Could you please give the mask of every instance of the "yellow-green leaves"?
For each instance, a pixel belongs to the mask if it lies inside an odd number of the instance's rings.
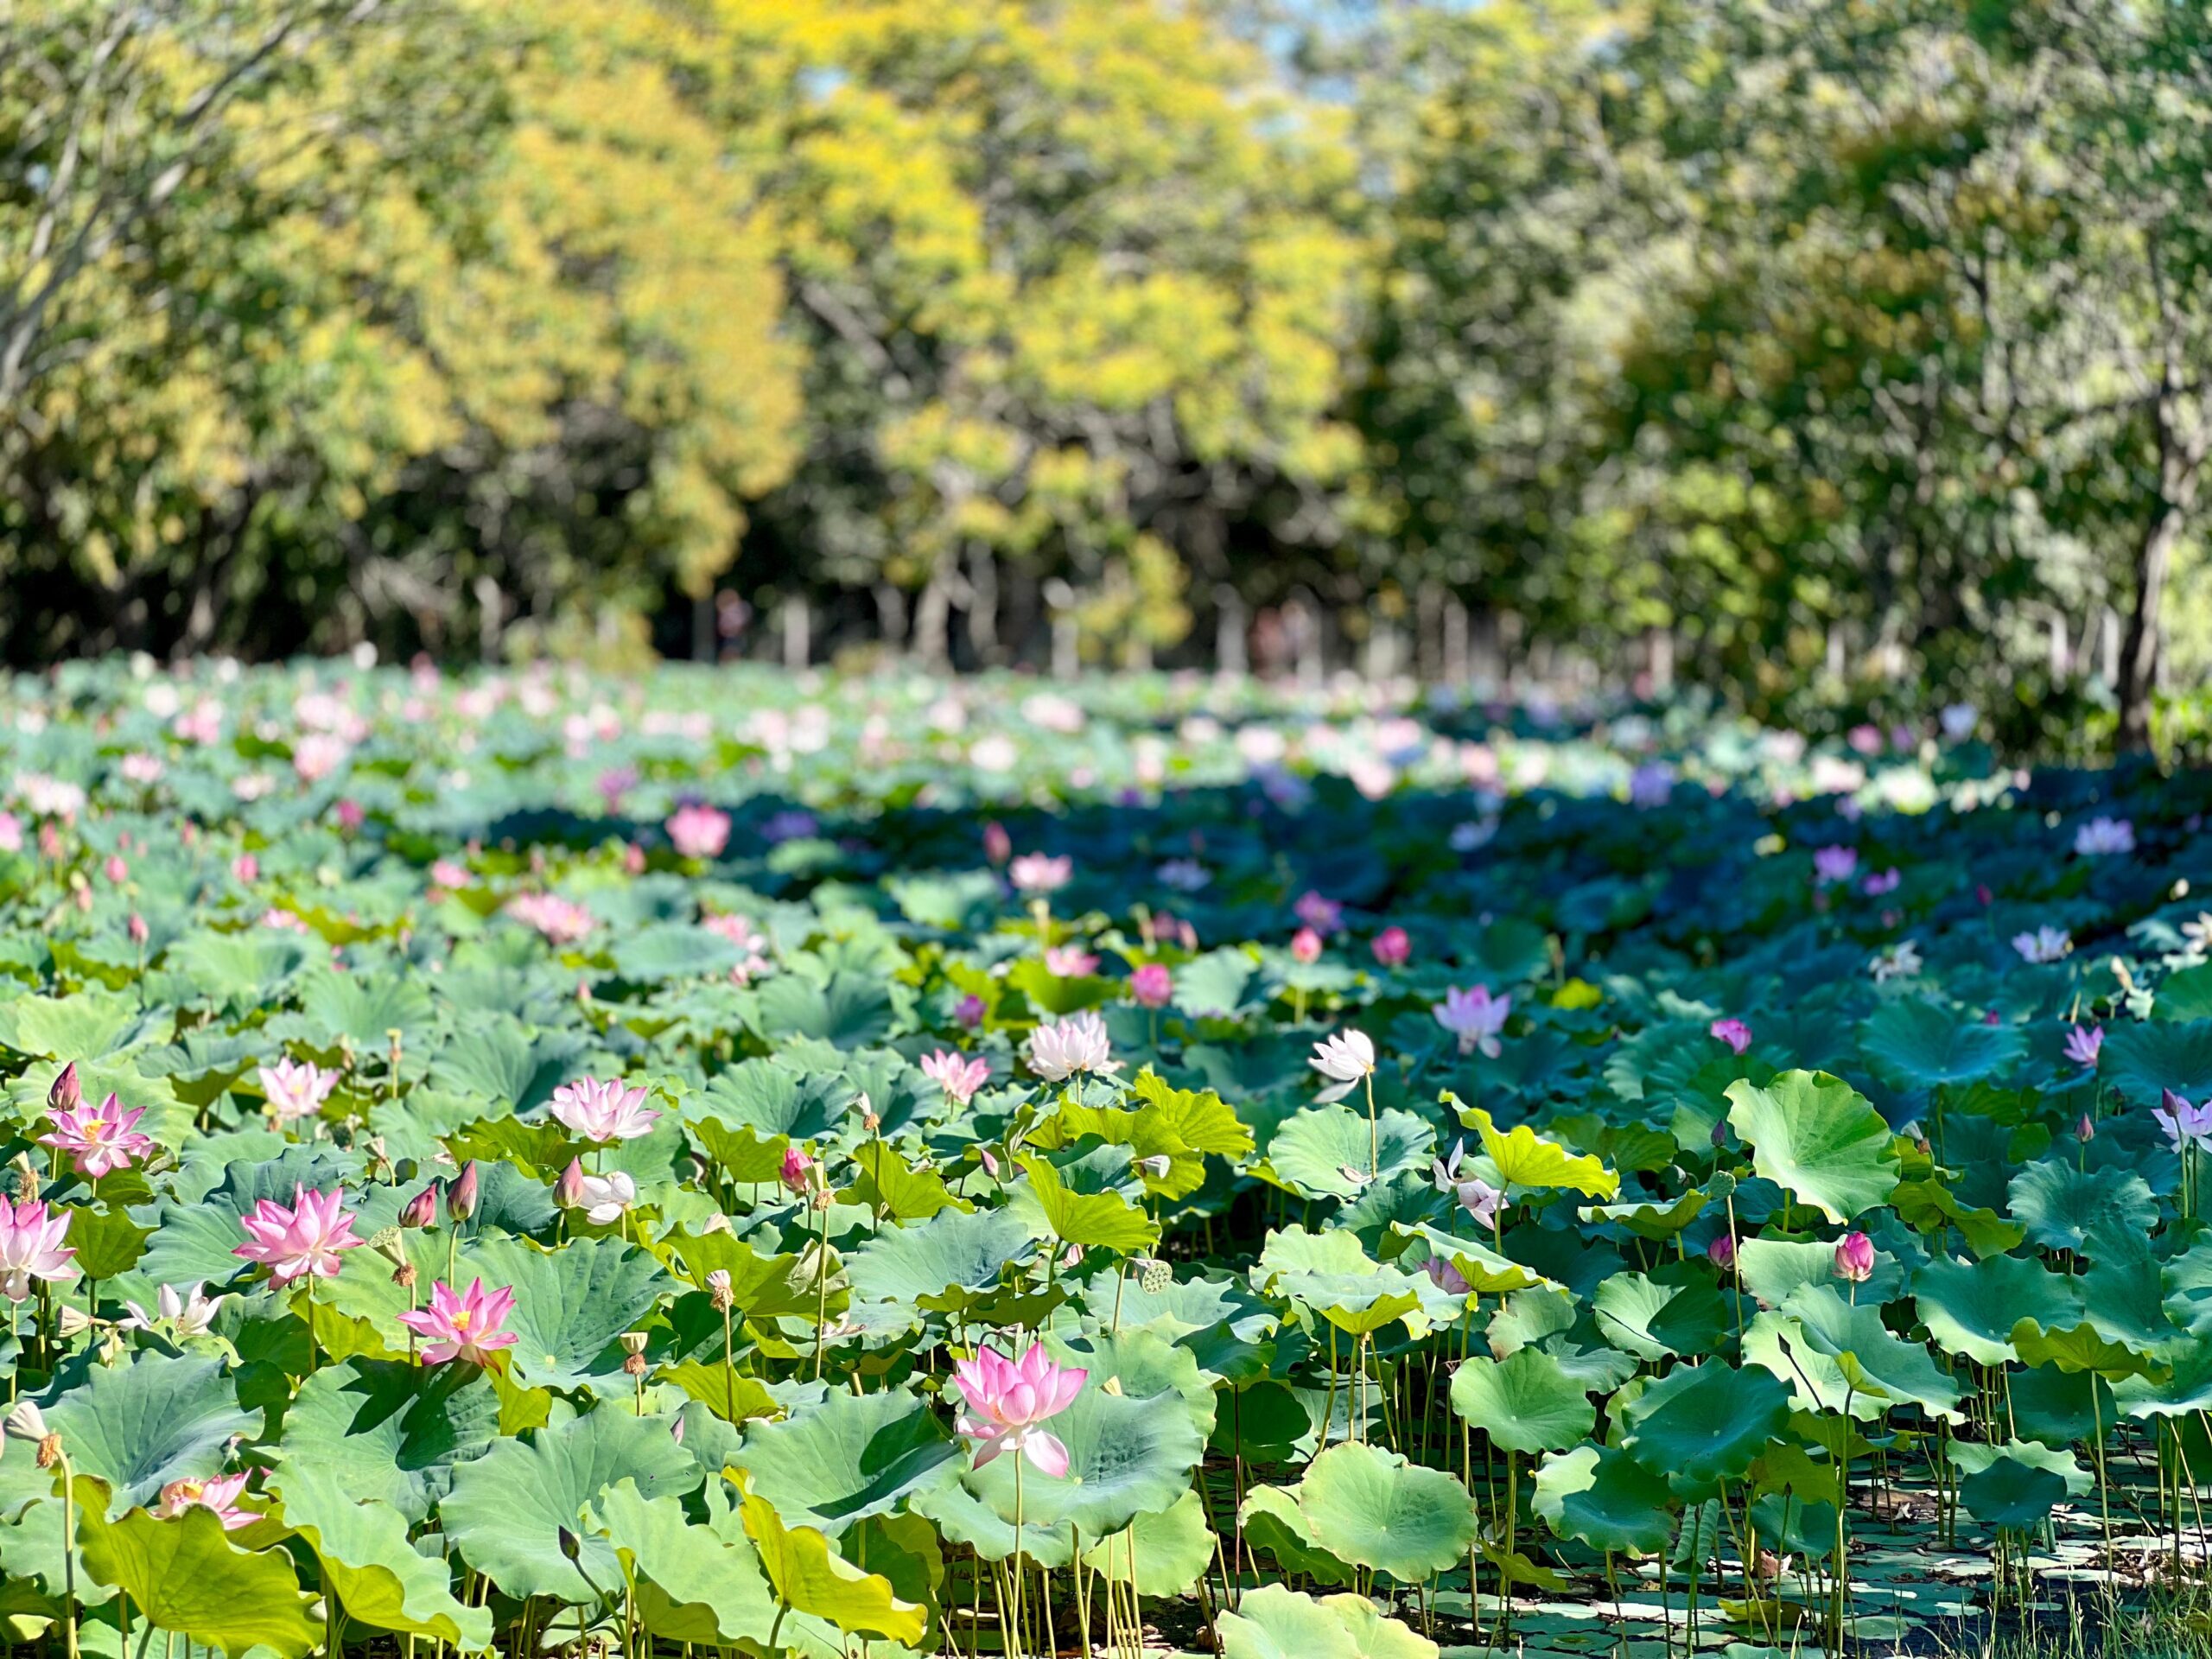
[[[886,1638],[912,1647],[919,1643],[928,1626],[927,1609],[897,1598],[888,1580],[861,1571],[836,1554],[823,1533],[810,1528],[786,1529],[766,1500],[747,1494],[741,1502],[743,1527],[759,1551],[761,1565],[779,1600],[794,1611],[826,1618],[848,1633]]]

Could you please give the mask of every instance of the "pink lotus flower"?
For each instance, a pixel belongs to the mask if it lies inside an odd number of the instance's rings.
[[[648,1135],[661,1115],[644,1106],[649,1092],[645,1085],[627,1085],[620,1079],[597,1080],[587,1078],[561,1085],[554,1090],[550,1109],[551,1116],[569,1129],[596,1143],[632,1140]]]
[[[1871,1239],[1866,1233],[1854,1231],[1838,1243],[1835,1249],[1834,1269],[1837,1276],[1853,1283],[1865,1282],[1872,1277],[1875,1261],[1875,1249]]]
[[[1012,855],[1012,843],[1010,836],[1002,824],[995,820],[986,823],[982,834],[983,849],[988,861],[995,866],[1006,864]]]
[[[2078,827],[2074,842],[2074,850],[2078,855],[2091,857],[2132,853],[2135,850],[2135,838],[2131,821],[2098,816]]]
[[[1094,973],[1099,965],[1100,958],[1074,944],[1047,948],[1044,958],[1048,971],[1057,978],[1084,978]]]
[[[61,1243],[69,1229],[70,1213],[63,1209],[49,1212],[42,1200],[28,1198],[11,1205],[0,1198],[0,1294],[16,1303],[30,1297],[33,1280],[63,1283],[76,1277],[79,1271],[72,1261],[76,1250]]]
[[[505,907],[506,914],[537,931],[550,942],[558,944],[575,943],[588,936],[597,926],[596,918],[582,906],[553,893],[522,893],[509,899]]]
[[[313,1064],[295,1062],[288,1057],[280,1059],[275,1067],[258,1067],[257,1075],[270,1109],[281,1124],[317,1114],[340,1079],[341,1074],[335,1070],[325,1071]]]
[[[637,1191],[634,1180],[627,1173],[618,1170],[601,1176],[585,1173],[580,1158],[575,1158],[556,1183],[556,1200],[565,1208],[584,1210],[587,1220],[596,1225],[610,1225],[636,1202]]]
[[[327,777],[346,761],[350,752],[349,747],[343,739],[327,734],[317,733],[302,737],[294,746],[292,759],[294,769],[302,781],[312,783]]]
[[[973,1030],[981,1027],[986,1014],[986,1007],[981,997],[973,994],[969,994],[962,998],[954,1011],[955,1020],[965,1029]]]
[[[684,858],[711,859],[720,857],[728,844],[733,822],[728,813],[709,805],[689,802],[677,810],[664,826],[677,852]]]
[[[1870,874],[1861,881],[1861,891],[1866,895],[1878,897],[1885,895],[1894,891],[1902,884],[1902,874],[1900,870],[1893,867],[1886,870]]]
[[[1342,906],[1314,891],[1307,890],[1294,902],[1294,913],[1304,925],[1325,935],[1333,934],[1342,928]]]
[[[23,842],[23,831],[21,819],[10,812],[0,810],[0,852],[16,853],[21,851]]]
[[[153,1516],[161,1519],[175,1519],[194,1506],[214,1511],[226,1531],[240,1529],[261,1518],[257,1513],[237,1507],[236,1501],[242,1493],[250,1476],[246,1472],[204,1479],[185,1478],[173,1481],[162,1487]]]
[[[365,822],[365,809],[356,801],[348,797],[337,801],[334,810],[336,817],[342,830],[348,834],[358,832]]]
[[[1173,995],[1173,976],[1169,969],[1161,963],[1145,963],[1137,967],[1129,976],[1128,988],[1132,999],[1138,1006],[1150,1009],[1157,1009],[1166,1006]]]
[[[1813,861],[1816,884],[1822,886],[1848,880],[1857,868],[1858,855],[1854,849],[1846,846],[1824,846],[1815,850]]]
[[[465,866],[446,860],[433,861],[429,870],[430,880],[434,887],[457,892],[471,886],[472,875]]]
[[[2190,1147],[2212,1146],[2212,1098],[2202,1105],[2194,1105],[2170,1089],[2163,1092],[2162,1106],[2152,1112],[2173,1149],[2178,1153]]]
[[[1041,1472],[1055,1478],[1065,1476],[1069,1460],[1064,1443],[1039,1427],[1069,1407],[1088,1377],[1087,1369],[1058,1367],[1040,1344],[1033,1343],[1016,1359],[1009,1359],[987,1346],[956,1366],[954,1379],[969,1407],[957,1421],[957,1432],[977,1440],[973,1463],[980,1468],[1009,1450],[1024,1456]]]
[[[1728,1017],[1716,1020],[1709,1027],[1710,1034],[1726,1044],[1739,1057],[1746,1052],[1752,1039],[1752,1031],[1745,1021],[1736,1018]]]
[[[480,1277],[463,1293],[457,1294],[442,1281],[434,1283],[429,1307],[399,1315],[400,1322],[430,1341],[422,1352],[425,1363],[435,1364],[460,1360],[480,1365],[488,1364],[492,1353],[517,1343],[518,1335],[502,1327],[516,1300],[512,1289],[503,1287],[487,1293]]]
[[[1319,960],[1324,950],[1324,941],[1319,932],[1309,926],[1302,926],[1294,934],[1290,945],[1290,952],[1294,960],[1303,964],[1310,964]]]
[[[266,1198],[239,1220],[250,1240],[232,1251],[235,1255],[270,1267],[272,1283],[281,1287],[303,1276],[334,1278],[341,1269],[340,1253],[366,1242],[352,1235],[355,1215],[342,1209],[342,1192],[336,1189],[325,1195],[296,1185],[294,1204],[289,1208]]]
[[[1462,1055],[1477,1050],[1494,1059],[1503,1052],[1499,1037],[1511,1012],[1511,996],[1493,997],[1486,986],[1478,985],[1469,991],[1448,987],[1445,1002],[1432,1006],[1432,1014],[1439,1024],[1457,1037]]]
[[[785,1152],[779,1173],[779,1182],[795,1196],[804,1196],[809,1192],[817,1166],[815,1160],[798,1146],[791,1146]]]
[[[938,1050],[923,1058],[918,1065],[923,1073],[939,1084],[948,1098],[964,1108],[991,1074],[989,1061],[980,1057],[969,1058],[954,1052]]]
[[[1371,943],[1370,950],[1377,964],[1388,968],[1402,966],[1409,959],[1411,950],[1410,938],[1402,927],[1393,925],[1378,933]]]
[[[2036,964],[2048,963],[2062,960],[2074,949],[2070,937],[2065,930],[2046,923],[2031,932],[2024,931],[2012,937],[2009,943],[2024,962]]]
[[[1737,1255],[1736,1243],[1731,1235],[1724,1233],[1716,1236],[1707,1247],[1707,1255],[1713,1265],[1723,1273],[1729,1271],[1735,1264]]]
[[[1471,1283],[1449,1259],[1440,1255],[1432,1255],[1424,1263],[1425,1271],[1433,1284],[1440,1289],[1450,1294],[1465,1294],[1471,1289]]]
[[[1072,859],[1065,855],[1053,856],[1033,852],[1014,859],[1008,868],[1008,877],[1017,891],[1037,898],[1049,894],[1066,886],[1072,877]]]
[[[75,1173],[92,1179],[129,1166],[147,1154],[156,1144],[150,1137],[135,1128],[143,1116],[144,1109],[123,1109],[116,1095],[111,1092],[98,1109],[73,1110],[58,1109],[49,1113],[54,1131],[39,1138],[41,1144],[72,1154]]]
[[[2094,1026],[2086,1029],[2076,1025],[2070,1027],[2065,1043],[2064,1056],[2069,1061],[2085,1068],[2093,1069],[2098,1065],[2104,1033],[2102,1026]]]

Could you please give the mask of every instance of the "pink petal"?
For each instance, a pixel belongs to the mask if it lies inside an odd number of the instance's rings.
[[[1025,1452],[1033,1465],[1043,1473],[1054,1478],[1065,1477],[1069,1465],[1069,1455],[1063,1443],[1050,1433],[1039,1431],[1029,1434],[1024,1441]]]

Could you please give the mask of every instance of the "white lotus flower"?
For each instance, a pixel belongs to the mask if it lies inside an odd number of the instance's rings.
[[[1120,1063],[1112,1058],[1110,1043],[1104,1024],[1097,1012],[1087,1009],[1059,1022],[1040,1025],[1032,1035],[1027,1047],[1030,1069],[1048,1080],[1058,1082],[1081,1072],[1109,1074],[1118,1070]]]
[[[1357,1029],[1349,1028],[1314,1045],[1309,1065],[1318,1072],[1332,1080],[1331,1086],[1319,1091],[1316,1098],[1324,1103],[1341,1099],[1376,1069],[1376,1058],[1372,1040]]]

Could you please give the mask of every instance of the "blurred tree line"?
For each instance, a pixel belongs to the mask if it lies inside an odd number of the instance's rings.
[[[0,0],[0,654],[18,663],[92,649],[636,653],[898,652],[931,664],[1185,661],[1463,671],[1602,664],[1722,683],[1764,712],[1857,684],[1916,683],[2049,708],[2101,681],[2126,741],[2140,741],[2154,690],[2212,664],[2199,501],[2212,422],[2212,22],[2201,10],[2094,0],[1507,0],[1390,7],[1311,0]]]

